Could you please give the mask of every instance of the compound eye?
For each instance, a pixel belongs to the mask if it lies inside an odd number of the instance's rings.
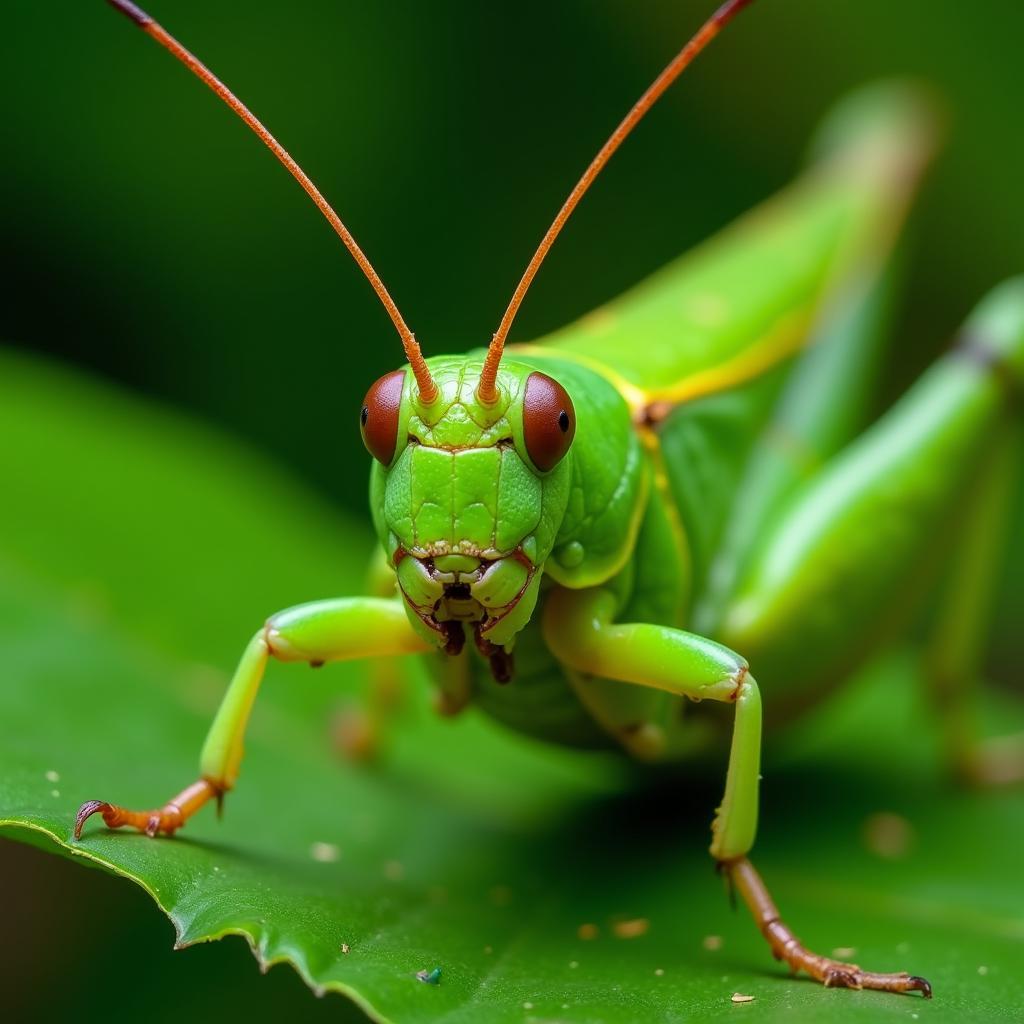
[[[391,465],[397,444],[401,403],[405,374],[405,370],[396,370],[378,379],[367,392],[360,414],[360,428],[364,444],[371,455],[385,466]]]
[[[575,434],[576,422],[573,404],[563,387],[555,380],[540,372],[534,372],[528,377],[525,392],[523,414],[524,438],[528,455],[536,468],[542,472],[546,472],[554,468],[567,452]]]

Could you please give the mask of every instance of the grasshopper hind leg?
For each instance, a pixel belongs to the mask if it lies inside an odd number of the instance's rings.
[[[1024,733],[983,739],[975,713],[980,679],[985,626],[998,585],[998,574],[1003,562],[1001,556],[1021,463],[1021,428],[1013,429],[997,440],[976,488],[945,585],[942,601],[932,623],[924,657],[924,672],[939,715],[948,759],[957,777],[971,784],[994,785],[1024,782]]]
[[[780,720],[806,707],[900,635],[921,608],[941,569],[954,563],[950,606],[940,623],[930,660],[952,687],[970,691],[965,681],[976,663],[978,639],[993,567],[998,565],[1000,545],[998,519],[1006,513],[1024,374],[1024,277],[1005,282],[986,297],[968,321],[956,346],[935,363],[889,411],[783,498],[750,550],[727,601],[712,622],[701,624],[716,639],[745,654],[770,688],[772,711]]]

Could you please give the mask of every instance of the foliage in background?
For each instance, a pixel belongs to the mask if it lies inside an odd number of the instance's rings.
[[[287,603],[342,590],[364,564],[363,529],[296,490],[295,475],[342,508],[363,517],[366,458],[355,433],[355,415],[367,383],[399,361],[398,344],[368,289],[315,211],[258,144],[195,82],[100,1],[62,5],[14,4],[5,14],[5,52],[0,67],[7,144],[0,172],[0,203],[9,254],[0,338],[60,356],[229,427],[292,470],[282,478],[250,454],[172,419],[173,430],[224,455],[219,469],[249,502],[234,515],[269,541],[257,554],[212,510],[188,502],[193,456],[123,450],[87,472],[74,450],[22,463],[39,505],[6,502],[0,512],[0,557],[28,562],[7,593],[41,585],[46,610],[75,593],[73,613],[127,632],[173,675],[188,661],[228,669],[255,621]],[[430,352],[465,349],[487,338],[541,230],[599,141],[707,9],[704,0],[525,2],[506,7],[457,1],[444,4],[248,4],[150,1],[151,8],[237,89],[294,151],[351,223]],[[814,0],[761,0],[671,94],[614,162],[553,254],[519,320],[519,338],[539,335],[613,296],[789,179],[815,122],[841,92],[876,75],[911,74],[931,82],[949,107],[949,141],[916,214],[907,293],[895,335],[889,392],[901,389],[993,282],[1024,267],[1024,138],[1019,131],[1021,4],[991,0],[982,18],[951,2],[822,4]],[[20,962],[27,978],[132,976],[151,1015],[174,1017],[174,1007],[151,993],[175,991],[178,1006],[225,998],[224,977],[155,964],[139,936],[154,926],[140,899],[82,921],[105,880],[83,872],[72,887],[39,865],[33,902],[12,895],[0,941],[41,954]],[[1017,530],[996,619],[993,670],[1004,675],[1023,658],[1024,530]],[[704,886],[704,811],[695,809],[687,836],[695,872]],[[196,745],[221,682],[204,669]],[[156,512],[144,501],[146,484],[179,481]],[[46,410],[93,401],[72,380]],[[946,879],[978,880],[963,849]],[[5,459],[33,451],[20,420]],[[311,747],[327,726],[310,711],[301,742]],[[858,796],[853,782],[840,795],[862,811],[884,788]],[[73,938],[45,960],[47,929]],[[766,823],[790,802],[769,790]],[[265,1011],[267,985],[240,988]],[[809,817],[819,810],[797,775],[786,779],[805,795]],[[705,890],[711,914],[722,913],[714,882]],[[851,811],[850,834],[835,839],[836,852],[857,842]],[[693,879],[679,879],[681,897],[694,900]],[[302,522],[303,538],[293,543],[286,526]],[[750,966],[765,956],[750,936]],[[1002,822],[1010,804],[985,805]],[[313,689],[300,671],[296,699]],[[3,876],[17,877],[0,849]],[[148,707],[136,720],[156,729]],[[208,533],[221,547],[193,542]],[[751,929],[737,918],[737,941]],[[985,836],[988,817],[971,823]]]

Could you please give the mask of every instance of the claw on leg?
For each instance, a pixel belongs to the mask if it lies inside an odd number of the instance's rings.
[[[816,954],[806,949],[783,921],[764,883],[750,861],[746,857],[725,863],[729,879],[748,907],[769,944],[776,959],[785,960],[794,972],[802,970],[827,986],[877,990],[898,993],[920,991],[925,998],[932,998],[931,984],[923,978],[905,973],[881,973],[866,971],[857,966]]]
[[[134,811],[107,802],[92,800],[81,805],[76,816],[73,834],[76,841],[80,839],[83,826],[87,819],[97,813],[101,814],[108,828],[133,827],[152,837],[162,833],[169,836],[185,824],[186,820],[212,798],[216,798],[219,812],[222,804],[224,789],[208,779],[199,779],[158,809]]]

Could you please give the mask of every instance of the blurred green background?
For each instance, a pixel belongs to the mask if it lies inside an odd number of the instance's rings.
[[[280,459],[327,497],[354,512],[365,508],[366,457],[356,434],[356,414],[368,382],[401,362],[397,338],[367,285],[311,204],[248,132],[180,67],[98,0],[42,4],[22,0],[6,6],[0,78],[5,136],[0,192],[8,254],[0,340],[67,361],[214,421]],[[565,193],[618,119],[709,9],[705,0],[571,0],[506,4],[298,1],[292,4],[152,0],[150,10],[230,84],[292,151],[338,209],[385,279],[428,354],[466,349],[487,340],[528,257]],[[882,406],[941,349],[977,298],[997,280],[1024,269],[1024,135],[1019,131],[1024,5],[1004,0],[973,6],[933,0],[836,4],[810,0],[760,0],[668,95],[610,166],[554,250],[520,314],[514,334],[521,341],[548,332],[633,284],[790,179],[820,115],[846,90],[879,75],[912,75],[932,84],[948,111],[948,141],[913,217],[910,267]],[[13,901],[0,924],[7,965],[38,984],[56,969],[77,980],[121,966],[124,948],[136,949],[150,990],[216,978],[223,998],[238,991],[254,996],[252,964],[242,946],[170,955],[170,929],[124,884],[4,846],[0,870],[26,878],[32,897]],[[1023,654],[1024,540],[1019,500],[1002,594],[993,618],[992,672],[1010,683]],[[93,942],[65,944],[63,966],[53,960],[49,932],[88,916]],[[282,976],[257,988],[263,1009],[294,999],[300,983]],[[114,899],[124,916],[93,930]],[[333,1019],[347,1010],[331,1000]]]

